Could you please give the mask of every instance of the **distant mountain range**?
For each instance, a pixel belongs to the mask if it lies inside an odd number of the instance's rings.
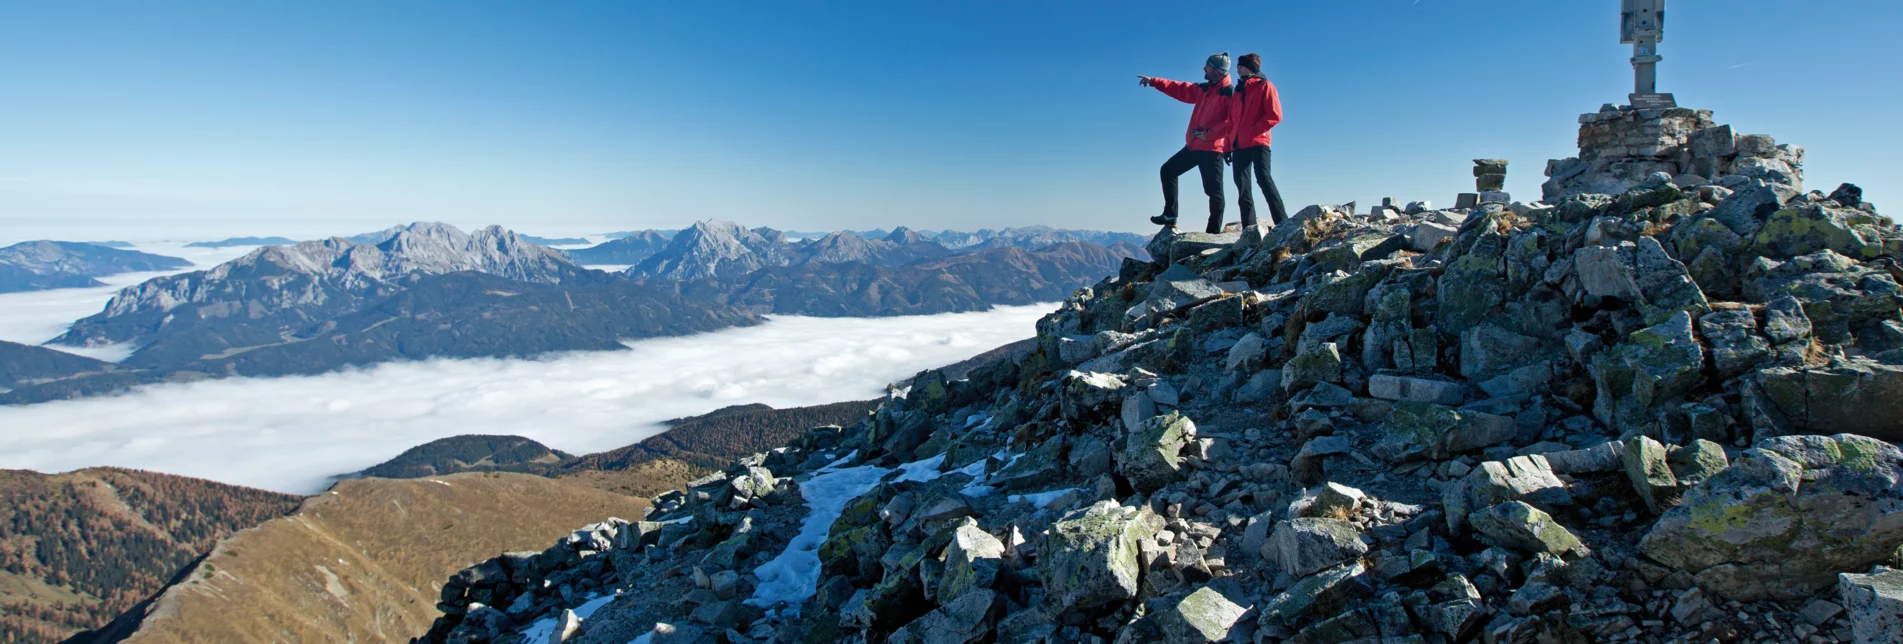
[[[274,246],[293,245],[298,241],[282,237],[271,236],[269,237],[234,237],[216,241],[198,242],[189,243],[184,246],[191,248],[221,248],[245,246]]]
[[[0,248],[0,293],[65,288],[103,286],[96,278],[130,272],[173,270],[191,267],[191,262],[182,259],[86,243],[50,241],[31,241]]]
[[[1116,271],[1124,259],[1144,254],[1136,244],[1060,241],[1030,249],[1020,245],[1087,234],[1029,228],[985,233],[986,241],[955,250],[903,228],[874,240],[843,232],[795,242],[776,230],[708,220],[671,236],[651,230],[570,253],[550,249],[497,226],[466,233],[443,223],[416,223],[358,236],[262,247],[214,268],[153,279],[121,291],[99,313],[77,321],[50,344],[80,346],[128,343],[139,348],[118,364],[50,356],[21,347],[0,347],[23,358],[0,369],[0,404],[21,404],[107,393],[140,384],[233,375],[266,376],[321,373],[355,365],[445,357],[523,357],[558,351],[624,349],[623,340],[696,333],[759,323],[768,314],[857,317],[959,312],[1064,299],[1073,289]],[[619,275],[586,269],[579,262],[634,263]]]

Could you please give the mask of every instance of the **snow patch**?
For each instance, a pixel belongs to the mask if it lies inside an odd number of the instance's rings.
[[[799,489],[808,506],[809,514],[802,524],[799,532],[780,555],[755,569],[759,582],[753,595],[745,603],[767,609],[781,602],[795,608],[814,594],[821,566],[816,552],[826,539],[831,526],[836,521],[850,501],[871,489],[892,470],[869,465],[823,472],[800,484]]]
[[[559,624],[561,615],[558,611],[554,616],[542,618],[537,620],[521,631],[522,642],[546,642]],[[613,595],[591,594],[589,599],[579,606],[572,609],[577,617],[584,620],[590,617],[599,609],[620,596],[619,592]]]
[[[1025,494],[1013,494],[1006,498],[1011,502],[1028,502],[1041,509],[1047,508],[1053,502],[1064,495],[1082,489],[1080,488],[1068,488],[1037,493]]]

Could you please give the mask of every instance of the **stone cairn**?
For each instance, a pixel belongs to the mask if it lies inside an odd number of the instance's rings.
[[[1542,198],[1550,204],[1575,194],[1620,194],[1662,173],[1681,188],[1715,183],[1735,191],[1759,182],[1802,190],[1803,148],[1777,142],[1769,135],[1736,134],[1730,126],[1714,124],[1711,111],[1682,108],[1644,109],[1606,104],[1599,112],[1582,115],[1579,120],[1578,157],[1549,161]]]
[[[1903,231],[1847,184],[1830,193],[1801,191],[1801,150],[1712,124],[1709,111],[1609,109],[1581,118],[1580,156],[1549,163],[1544,202],[1512,202],[1502,191],[1505,162],[1477,161],[1472,203],[1446,210],[1385,200],[1367,217],[1348,206],[1309,206],[1278,226],[1218,235],[1163,231],[1116,275],[1079,291],[1037,324],[1037,349],[975,368],[964,380],[926,371],[854,426],[821,428],[658,498],[643,521],[589,525],[547,551],[502,555],[448,582],[431,642],[513,641],[529,624],[544,624],[549,642],[1137,643],[1903,642],[1903,365]]]

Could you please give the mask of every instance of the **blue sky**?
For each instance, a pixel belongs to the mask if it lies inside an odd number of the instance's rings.
[[[1135,74],[1194,79],[1209,52],[1259,52],[1282,93],[1288,120],[1276,130],[1276,175],[1291,206],[1393,197],[1446,203],[1471,186],[1471,158],[1510,158],[1509,191],[1536,198],[1545,159],[1572,155],[1577,116],[1630,92],[1629,47],[1617,43],[1615,0],[1371,0],[1319,3],[922,2],[918,3],[408,2],[0,2],[0,238],[349,233],[421,218],[555,235],[680,225],[709,216],[792,229],[911,227],[964,229],[1032,224],[1144,231],[1159,208],[1155,167],[1179,147],[1190,108],[1134,83]],[[1859,182],[1872,202],[1892,202],[1903,135],[1889,115],[1903,94],[1898,39],[1903,3],[1817,0],[1799,5],[1758,0],[1672,0],[1659,82],[1685,105],[1716,110],[1719,121],[1807,148],[1807,188]],[[1201,198],[1194,178],[1186,176],[1185,199]]]

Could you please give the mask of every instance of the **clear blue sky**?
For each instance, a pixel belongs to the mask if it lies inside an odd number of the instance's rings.
[[[1276,132],[1276,174],[1290,205],[1394,197],[1447,203],[1471,186],[1471,158],[1509,157],[1511,192],[1534,199],[1546,159],[1572,155],[1577,116],[1630,92],[1629,48],[1616,42],[1616,0],[1367,0],[1307,3],[999,2],[52,2],[0,0],[0,239],[74,230],[68,237],[136,230],[305,235],[352,232],[415,219],[502,224],[539,235],[674,226],[712,216],[797,230],[894,225],[964,229],[1026,224],[1140,230],[1159,208],[1155,167],[1178,147],[1190,108],[1134,83],[1137,74],[1194,79],[1209,52],[1259,52],[1282,91],[1288,120]],[[1660,88],[1738,128],[1807,147],[1808,188],[1859,182],[1873,202],[1893,202],[1903,136],[1892,115],[1903,94],[1898,38],[1903,2],[1671,0]],[[1184,198],[1201,198],[1192,175]]]

